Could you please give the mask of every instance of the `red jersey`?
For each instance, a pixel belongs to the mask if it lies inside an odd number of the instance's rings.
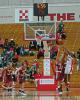
[[[7,70],[7,68],[4,73],[4,82],[8,83],[11,82],[12,82],[12,70],[10,69]]]
[[[22,66],[21,70],[20,68],[18,72],[18,77],[19,83],[23,83],[25,80],[25,70]]]

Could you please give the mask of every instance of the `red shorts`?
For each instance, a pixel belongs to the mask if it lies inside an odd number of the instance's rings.
[[[21,84],[25,82],[25,77],[23,76],[24,77],[19,77],[19,84]]]

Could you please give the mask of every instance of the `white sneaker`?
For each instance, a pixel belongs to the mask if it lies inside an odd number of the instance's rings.
[[[21,95],[26,96],[26,93],[21,92]]]
[[[20,90],[19,89],[19,94],[25,96],[26,96],[26,93],[24,91]]]
[[[60,95],[62,95],[62,92],[59,92]]]

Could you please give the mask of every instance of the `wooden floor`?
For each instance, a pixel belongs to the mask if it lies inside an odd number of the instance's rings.
[[[49,100],[80,100],[80,88],[71,88],[69,92],[66,92],[64,89],[62,96],[59,96],[57,92],[55,91],[35,91],[32,89],[30,89],[26,88],[26,96],[22,96],[18,94],[17,90],[13,92],[8,92],[4,90],[0,89],[0,100],[6,100],[4,99],[9,100],[46,100],[44,99]]]

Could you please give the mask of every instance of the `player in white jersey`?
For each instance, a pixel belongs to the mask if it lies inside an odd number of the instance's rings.
[[[64,70],[65,76],[65,82],[67,91],[68,91],[70,83],[70,74],[72,74],[72,71],[73,67],[72,69],[73,60],[72,56],[69,54],[68,54],[66,62],[65,71]]]

